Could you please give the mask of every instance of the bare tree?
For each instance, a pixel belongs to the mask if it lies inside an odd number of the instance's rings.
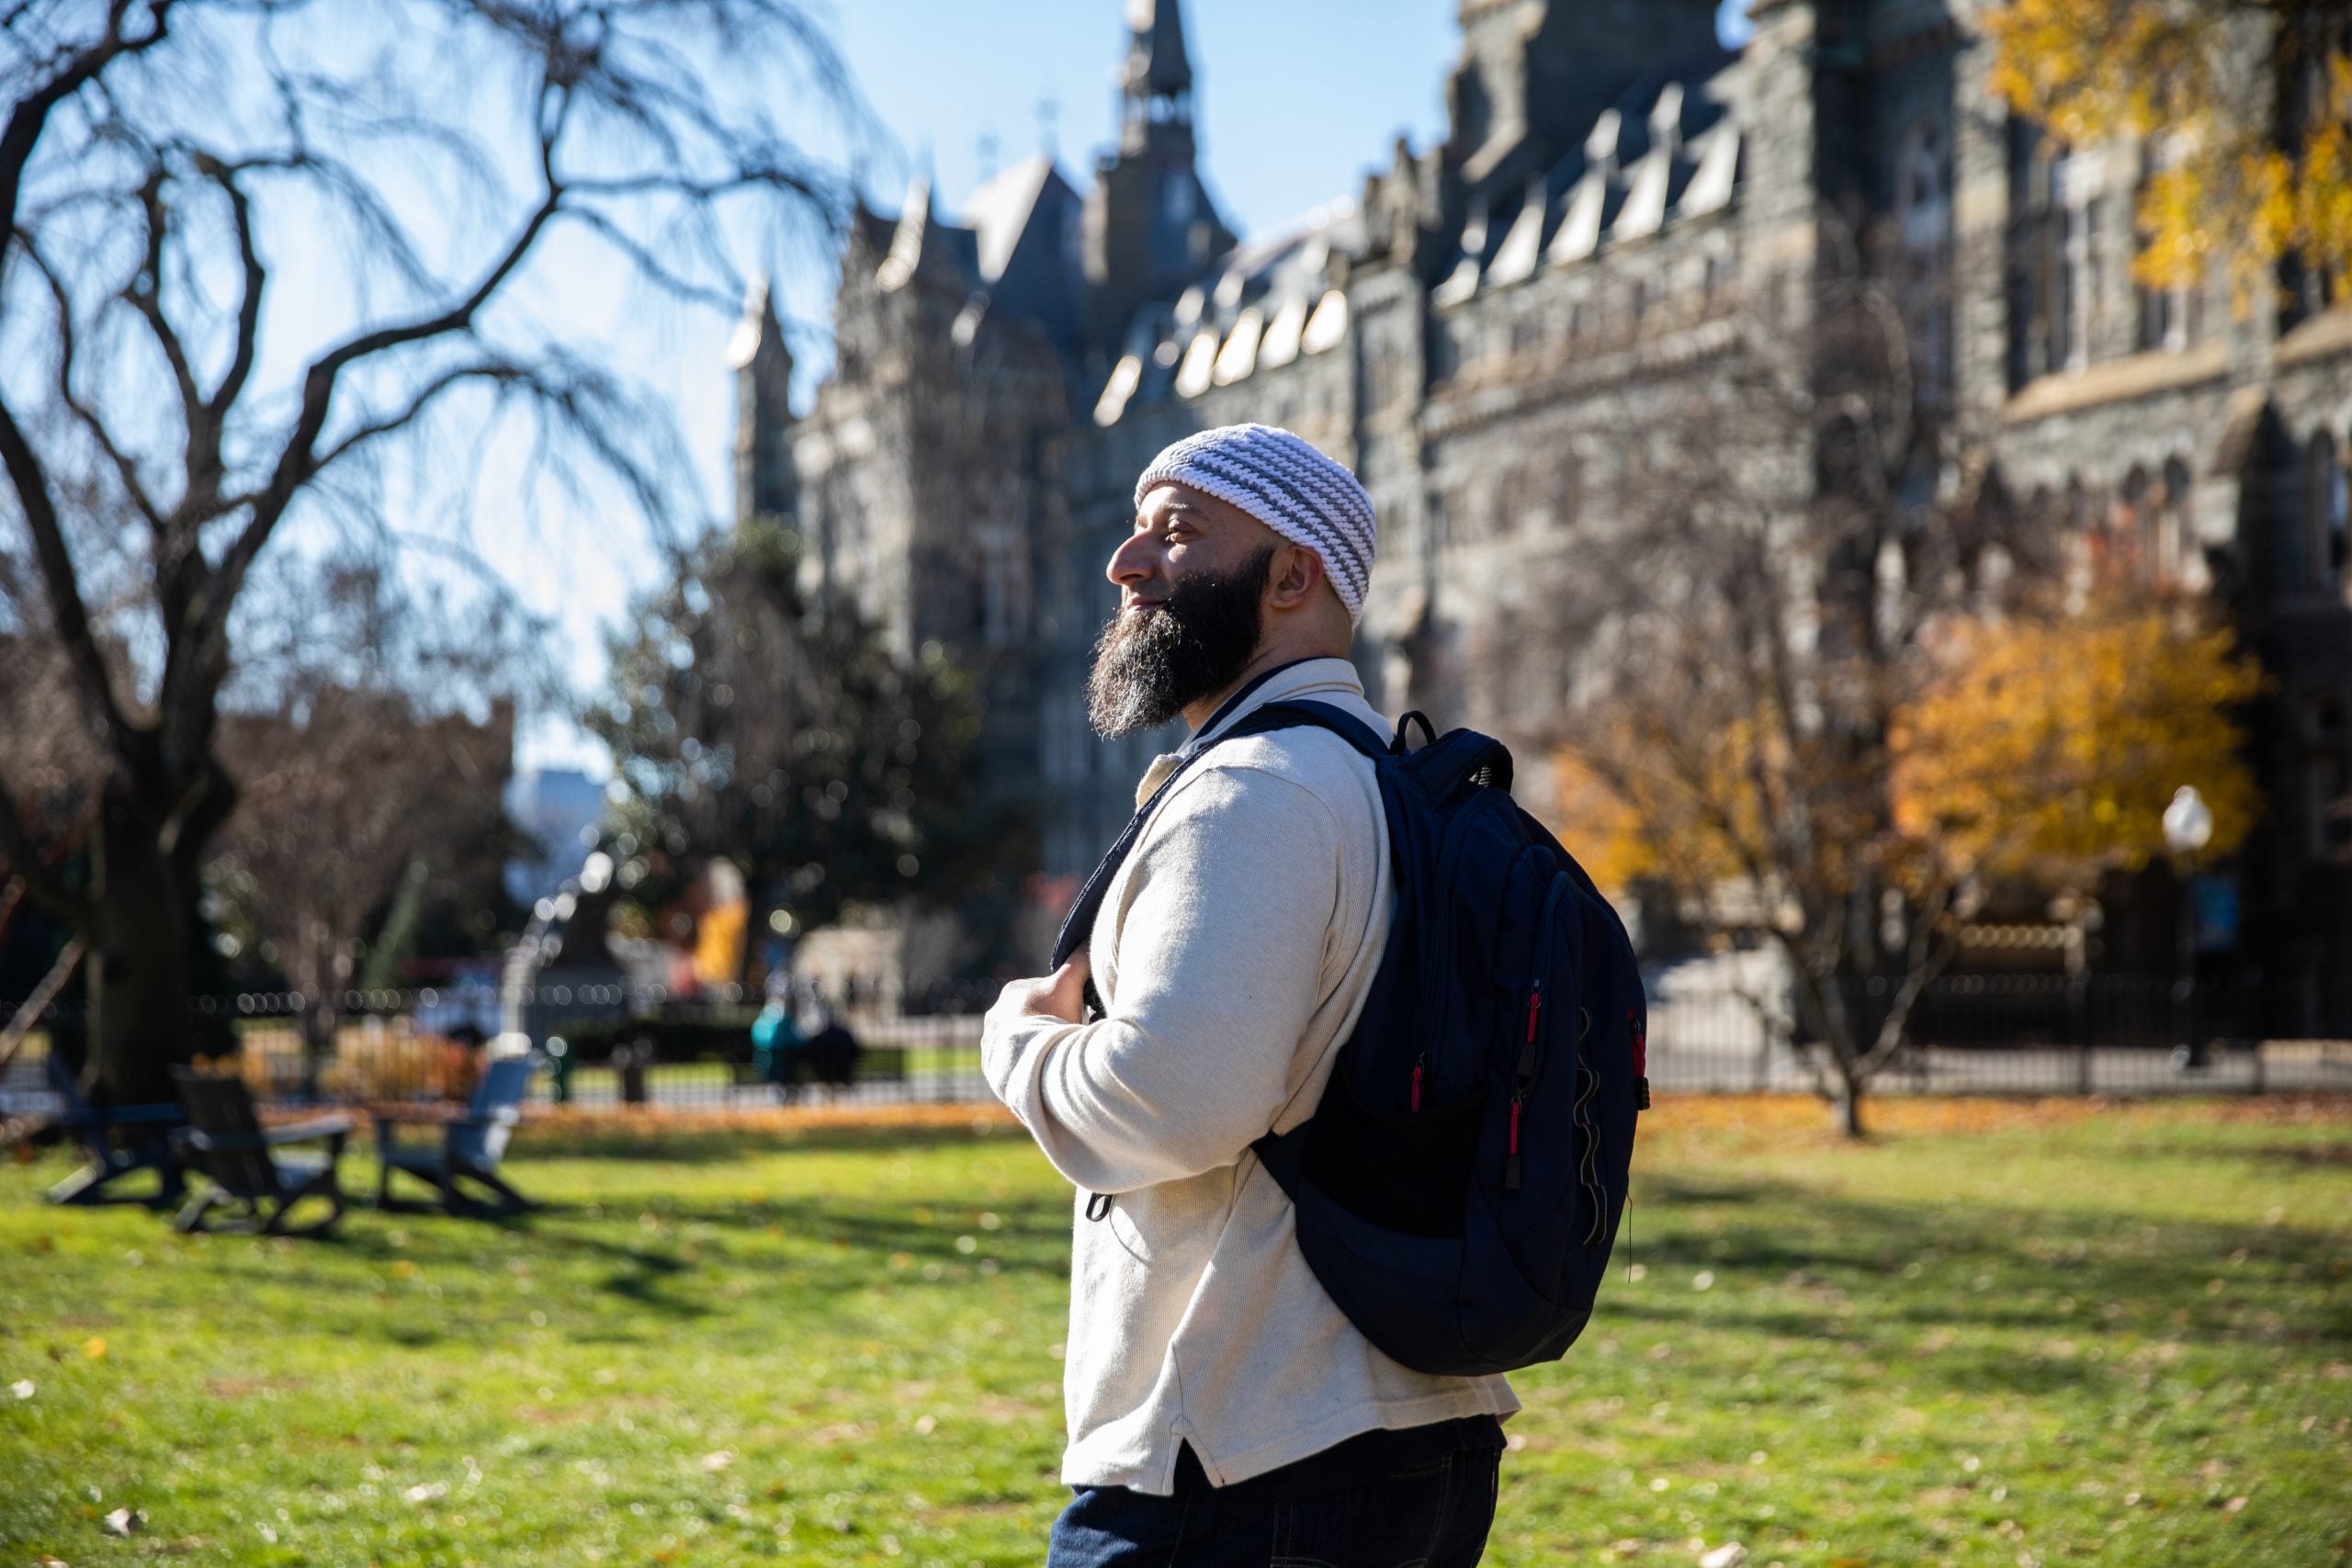
[[[855,123],[833,55],[788,1],[421,0],[364,11],[285,0],[111,0],[102,6],[29,2],[6,9],[0,81],[11,107],[0,134],[0,457],[11,485],[6,554],[38,582],[41,614],[22,634],[51,637],[72,681],[74,717],[99,751],[90,886],[74,887],[44,863],[11,758],[0,763],[0,853],[9,875],[90,939],[91,1091],[120,1100],[163,1093],[163,1065],[186,1052],[202,863],[238,797],[218,731],[235,608],[257,561],[286,531],[384,511],[368,467],[436,428],[516,411],[533,421],[539,457],[601,468],[640,512],[660,520],[682,508],[677,446],[662,412],[587,355],[531,327],[519,286],[560,235],[594,237],[656,290],[730,310],[743,289],[728,259],[727,209],[744,197],[790,218],[831,220],[836,183],[755,110],[721,91],[761,62],[789,68],[831,123]],[[94,607],[91,564],[118,555],[136,564],[137,612],[111,628]],[[317,310],[271,310],[290,257],[304,257],[311,294],[335,296],[342,321],[320,329]]]
[[[240,629],[243,656],[220,723],[221,749],[238,789],[238,807],[218,837],[206,880],[234,917],[228,941],[250,941],[304,998],[303,1032],[314,1061],[328,1046],[369,947],[405,883],[449,874],[455,855],[486,853],[494,866],[506,840],[503,801],[518,713],[545,705],[548,695],[541,628],[493,591],[459,596],[445,582],[426,604],[378,559],[363,554],[321,564],[283,562]]]

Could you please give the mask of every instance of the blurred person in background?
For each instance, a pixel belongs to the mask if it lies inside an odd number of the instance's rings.
[[[751,1026],[756,1072],[760,1081],[775,1088],[778,1103],[787,1103],[794,1098],[799,1056],[805,1043],[796,1019],[789,976],[775,973],[769,977],[766,1001]]]
[[[840,1014],[820,1003],[816,1015],[817,1028],[808,1035],[805,1048],[813,1082],[826,1087],[828,1101],[840,1100],[854,1080],[856,1062],[864,1047]]]

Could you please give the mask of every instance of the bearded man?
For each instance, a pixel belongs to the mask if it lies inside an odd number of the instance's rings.
[[[1356,478],[1290,432],[1252,424],[1206,431],[1169,446],[1137,479],[1135,526],[1107,565],[1122,605],[1099,642],[1088,694],[1095,728],[1112,737],[1185,718],[1192,736],[1144,774],[1130,850],[1109,882],[1087,940],[1053,976],[1010,984],[987,1017],[982,1050],[988,1081],[1083,1197],[1077,1201],[1064,1386],[1069,1435],[1061,1477],[1076,1493],[1052,1529],[1049,1568],[1303,1563],[1457,1568],[1479,1561],[1496,1503],[1501,1420],[1519,1406],[1502,1377],[1439,1377],[1407,1369],[1371,1345],[1322,1291],[1295,1241],[1291,1202],[1249,1145],[1311,1117],[1378,966],[1393,909],[1385,822],[1373,764],[1337,735],[1307,727],[1216,740],[1262,704],[1305,698],[1336,706],[1385,732],[1347,657],[1374,559],[1374,512]]]

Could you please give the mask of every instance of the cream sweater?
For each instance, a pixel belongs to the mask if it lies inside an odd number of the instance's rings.
[[[1310,1118],[1378,964],[1393,904],[1385,829],[1374,767],[1337,735],[1299,728],[1227,742],[1191,769],[1158,808],[1107,893],[1090,941],[1091,971],[1107,1016],[1084,1025],[997,1010],[987,1018],[981,1054],[989,1083],[1076,1187],[1070,1314],[1066,1343],[1064,1482],[1170,1495],[1180,1441],[1189,1441],[1211,1483],[1224,1486],[1301,1459],[1361,1432],[1520,1408],[1502,1377],[1449,1378],[1411,1371],[1370,1345],[1327,1297],[1294,1242],[1292,1204],[1248,1145]],[[1282,670],[1224,722],[1271,701],[1306,697],[1336,705],[1385,729],[1347,661],[1325,658]],[[1136,793],[1141,804],[1182,754],[1157,759]],[[1088,1193],[1114,1195],[1106,1220],[1084,1219]]]

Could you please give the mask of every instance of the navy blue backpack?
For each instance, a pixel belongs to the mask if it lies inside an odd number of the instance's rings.
[[[1561,1358],[1589,1321],[1624,1207],[1637,1111],[1647,1106],[1645,996],[1624,926],[1575,860],[1510,796],[1512,760],[1498,740],[1464,729],[1440,736],[1417,714],[1429,743],[1408,751],[1403,726],[1393,744],[1338,707],[1300,700],[1253,710],[1216,741],[1308,724],[1339,733],[1374,762],[1388,825],[1397,904],[1382,961],[1314,1116],[1289,1133],[1261,1136],[1251,1146],[1294,1202],[1298,1243],[1320,1284],[1361,1332],[1390,1358],[1426,1373],[1465,1376],[1504,1371]],[[1082,889],[1056,945],[1057,969],[1087,936],[1109,882],[1182,766],[1142,808]],[[1088,1213],[1100,1219],[1109,1200],[1098,1195]]]

